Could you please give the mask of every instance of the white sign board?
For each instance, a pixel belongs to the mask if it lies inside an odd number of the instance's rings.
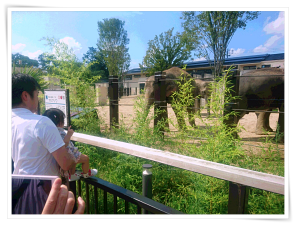
[[[64,127],[68,127],[69,122],[68,119],[69,113],[68,115],[69,108],[68,110],[69,106],[67,105],[68,101],[67,90],[44,90],[45,108],[45,110],[47,110],[51,108],[57,108],[64,112],[65,116],[64,123]]]

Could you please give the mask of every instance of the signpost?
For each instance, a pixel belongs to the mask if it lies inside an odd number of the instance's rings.
[[[58,89],[54,90],[46,89],[44,91],[45,106],[45,110],[47,110],[51,108],[57,108],[64,112],[65,116],[64,127],[66,128],[70,126],[70,110],[69,93],[69,89]]]

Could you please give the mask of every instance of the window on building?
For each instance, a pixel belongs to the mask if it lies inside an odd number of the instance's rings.
[[[203,71],[205,72],[203,73],[208,74],[212,74],[212,70],[211,69],[207,69]]]
[[[270,65],[262,65],[262,68],[270,68],[272,66]]]
[[[252,70],[256,69],[256,66],[245,66],[244,65],[243,70]]]
[[[125,80],[132,80],[132,75],[126,75]]]
[[[142,76],[140,75],[134,75],[134,78],[140,78]]]
[[[204,75],[205,71],[203,70],[196,70],[195,74],[202,75]]]

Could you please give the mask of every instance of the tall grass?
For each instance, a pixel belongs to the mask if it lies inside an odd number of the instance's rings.
[[[180,127],[178,133],[166,133],[165,139],[161,138],[159,129],[165,125],[166,121],[161,122],[153,129],[149,125],[156,116],[145,111],[145,102],[144,97],[138,97],[134,106],[135,115],[132,125],[127,125],[121,120],[119,128],[114,128],[112,133],[107,131],[96,133],[98,135],[113,139],[145,146],[207,160],[248,169],[284,176],[284,162],[280,155],[280,150],[266,138],[264,146],[269,145],[267,149],[262,147],[260,154],[253,154],[242,147],[242,141],[230,135],[243,128],[233,128],[233,131],[227,129],[223,123],[224,118],[230,115],[223,116],[222,111],[224,107],[224,103],[236,97],[229,96],[229,91],[226,87],[227,80],[226,75],[214,82],[212,88],[213,92],[211,105],[212,115],[206,119],[200,118],[197,113],[190,116],[202,121],[203,125],[193,129],[187,124]],[[137,193],[142,194],[142,165],[148,163],[153,165],[153,199],[173,208],[188,214],[227,214],[229,185],[227,181],[172,167],[155,162],[76,142],[81,152],[90,156],[90,167],[99,169],[98,177]],[[257,189],[251,188],[249,196],[248,213],[253,214],[284,214],[284,196]],[[189,95],[192,88],[187,80],[180,84],[180,92],[174,95],[172,106],[178,108],[180,114],[175,117],[182,117],[187,115],[186,106],[193,101],[193,97]],[[119,213],[123,213],[124,207],[123,201],[119,201]],[[108,196],[108,202],[112,208],[112,198]],[[136,213],[136,208],[131,206],[131,213]],[[169,120],[176,128],[179,127],[173,121]],[[90,132],[82,129],[76,132]],[[93,135],[96,131],[90,131]]]

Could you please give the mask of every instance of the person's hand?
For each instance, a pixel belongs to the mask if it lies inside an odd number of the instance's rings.
[[[67,134],[69,134],[70,138],[73,134],[74,132],[73,128],[72,130],[70,125],[68,128]]]
[[[69,169],[69,174],[72,175],[75,173],[76,169],[76,164],[73,168],[72,166],[70,170]]]
[[[54,182],[53,184],[49,195],[43,210],[41,214],[71,214],[75,203],[75,199],[73,193],[67,189],[66,185],[62,185],[62,180],[58,177]],[[85,203],[81,197],[79,197],[77,201],[78,201],[78,206],[77,210],[74,214],[83,214],[85,209]]]

